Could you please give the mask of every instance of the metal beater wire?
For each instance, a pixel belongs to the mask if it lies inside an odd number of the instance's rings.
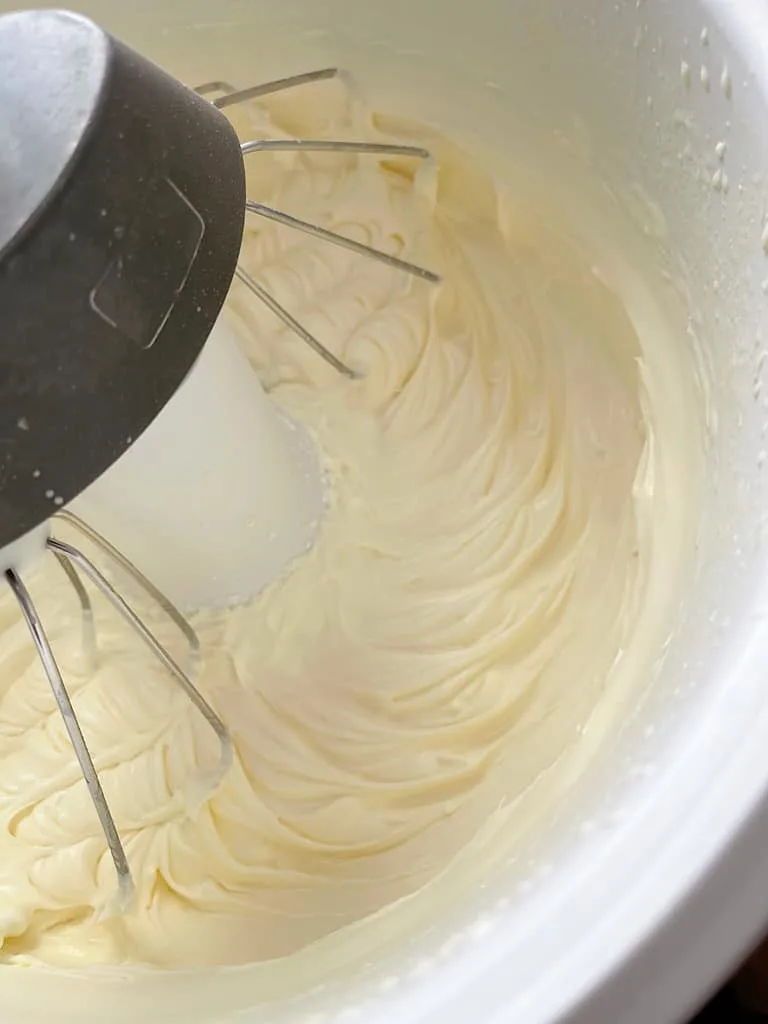
[[[440,283],[441,277],[434,272],[319,226],[252,200],[246,200],[246,209],[251,213],[303,232],[431,283]],[[338,140],[271,139],[247,141],[241,145],[242,156],[265,151],[332,152],[401,156],[428,159],[431,153],[422,147],[404,144]],[[225,94],[211,101],[220,109],[309,83],[338,77],[338,68],[325,68],[276,80],[241,90],[222,80],[212,81],[199,86],[195,91],[201,95],[219,92]],[[237,278],[290,329],[338,372],[350,379],[356,379],[359,375],[335,356],[261,285],[242,266],[238,266],[236,273]]]
[[[234,275],[290,329],[336,370],[341,374],[352,380],[357,379],[358,375],[331,352],[312,334],[298,321],[268,292],[238,264]]]
[[[64,557],[79,569],[107,599],[121,616],[125,619],[172,676],[217,735],[221,746],[219,777],[223,777],[233,760],[232,741],[224,724],[186,674],[150,630],[95,565],[80,550],[69,544],[50,537],[47,542],[49,550]]]
[[[90,753],[51,647],[33,602],[22,580],[12,568],[5,571],[6,580],[16,599],[31,634],[33,641],[51,687],[107,842],[117,875],[120,905],[127,907],[133,895],[134,885],[126,855]]]
[[[303,232],[335,245],[380,262],[391,267],[435,284],[440,282],[440,276],[431,271],[382,251],[260,203],[247,199],[246,208],[249,212],[272,220],[283,225]],[[241,144],[243,156],[264,151],[333,152],[364,154],[405,156],[423,160],[429,158],[430,152],[422,147],[398,144],[335,140],[255,140]]]
[[[85,658],[85,672],[92,672],[95,665],[97,645],[94,614],[91,601],[86,589],[72,564],[61,554],[54,552],[56,558],[61,568],[67,577],[77,596],[81,609],[82,635],[82,647]]]
[[[377,261],[398,270],[433,283],[438,283],[440,279],[438,275],[417,265],[410,263],[388,253],[346,237],[315,224],[300,219],[262,204],[246,199],[246,208],[249,212],[320,239],[329,243]]]
[[[268,139],[266,140],[254,140],[241,144],[241,151],[244,156],[261,151],[344,152],[348,153],[401,156],[419,159],[428,159],[431,153],[423,147],[404,144],[376,143],[362,141],[301,139]]]
[[[335,68],[325,68],[303,73],[260,84],[241,90],[236,90],[228,83],[220,81],[206,83],[195,90],[199,95],[204,95],[214,92],[222,92],[226,94],[213,101],[213,105],[220,109],[248,101],[253,99],[313,82],[335,78],[339,76],[339,70]]]
[[[192,678],[196,677],[201,660],[200,645],[197,635],[185,617],[161,591],[119,550],[97,531],[73,512],[63,509],[55,514],[54,518],[66,523],[73,527],[111,559],[142,589],[154,600],[182,633],[189,647],[189,664],[188,673]]]
[[[138,635],[173,678],[216,734],[220,744],[219,765],[214,773],[205,773],[206,794],[214,790],[233,762],[233,745],[227,729],[189,677],[103,574],[85,554],[70,544],[49,536],[46,545],[56,558],[76,593],[81,608],[87,657],[93,662],[96,650],[96,638],[92,602],[76,570],[85,575]],[[19,575],[9,568],[4,576],[16,599],[28,627],[66,728],[105,837],[118,879],[117,910],[126,909],[135,890],[127,857],[84,736],[50,644],[30,595]],[[159,605],[180,629],[189,643],[194,669],[199,665],[199,641],[194,631],[174,605],[124,556],[96,531],[70,512],[62,510],[56,517],[69,523],[116,561]]]

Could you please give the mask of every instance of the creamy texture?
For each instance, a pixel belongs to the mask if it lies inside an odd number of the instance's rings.
[[[116,920],[93,915],[113,892],[114,871],[64,729],[20,618],[7,597],[0,604],[0,922],[5,961],[75,965],[133,962],[166,967],[243,963],[289,955],[427,886],[451,869],[452,861],[472,840],[503,851],[518,801],[581,737],[602,697],[647,682],[668,630],[691,540],[680,506],[693,497],[695,416],[665,381],[664,368],[678,370],[664,344],[611,285],[611,266],[597,266],[560,214],[503,194],[478,163],[419,125],[369,115],[331,83],[236,114],[246,136],[414,138],[434,150],[434,163],[333,155],[262,154],[248,159],[250,196],[440,270],[445,281],[438,289],[308,237],[255,219],[248,222],[243,263],[289,310],[363,377],[353,383],[339,376],[237,286],[229,305],[246,350],[273,398],[310,427],[328,464],[329,508],[314,548],[246,608],[195,616],[205,655],[201,685],[234,733],[236,766],[203,807],[191,807],[184,787],[216,758],[215,742],[198,716],[110,611],[97,602],[100,655],[92,672],[80,660],[78,606],[53,560],[32,581],[129,855],[138,889],[135,912]],[[179,640],[154,610],[141,611],[177,652]]]

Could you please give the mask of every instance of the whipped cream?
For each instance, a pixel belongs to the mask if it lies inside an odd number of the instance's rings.
[[[507,850],[518,810],[568,752],[577,752],[601,708],[598,744],[617,720],[604,710],[620,692],[648,683],[679,599],[695,514],[697,423],[695,404],[676,383],[683,364],[641,284],[619,276],[618,263],[600,265],[561,211],[507,193],[480,163],[426,126],[364,110],[333,82],[234,111],[243,137],[400,138],[429,146],[432,162],[364,155],[265,153],[248,157],[249,196],[440,271],[439,288],[266,220],[248,219],[243,266],[360,377],[355,382],[338,375],[236,282],[228,307],[230,321],[272,399],[310,430],[326,464],[329,506],[313,548],[253,601],[236,609],[199,612],[194,619],[205,653],[201,687],[232,731],[236,765],[202,808],[190,805],[185,786],[217,758],[214,736],[134,637],[95,599],[100,647],[95,668],[81,661],[78,605],[53,559],[31,580],[128,854],[137,885],[136,908],[124,918],[102,919],[95,913],[115,887],[112,863],[46,680],[10,596],[0,599],[0,934],[3,964],[81,968],[95,982],[94,965],[188,969],[305,957],[330,946],[338,963],[375,944],[376,927],[415,893],[429,909],[429,892],[469,847]],[[137,609],[175,652],[179,639],[154,609]]]

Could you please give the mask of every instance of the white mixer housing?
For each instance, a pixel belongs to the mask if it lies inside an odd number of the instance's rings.
[[[108,539],[183,611],[242,603],[277,578],[291,561],[311,546],[324,510],[324,481],[318,452],[306,429],[292,421],[265,394],[225,319],[221,316],[191,372],[166,407],[120,459],[68,507]]]

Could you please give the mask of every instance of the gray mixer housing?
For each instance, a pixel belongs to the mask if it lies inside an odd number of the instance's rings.
[[[21,11],[0,18],[0,306],[4,313],[0,344],[0,548],[38,526],[100,476],[154,419],[192,367],[221,309],[232,280],[241,243],[245,210],[244,168],[238,138],[223,113],[83,17],[62,10]]]

